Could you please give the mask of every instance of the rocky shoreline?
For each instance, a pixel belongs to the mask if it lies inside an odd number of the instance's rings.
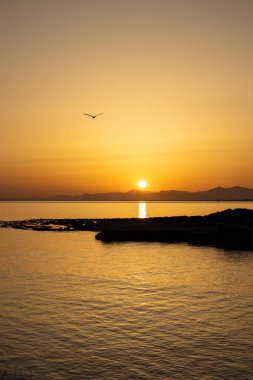
[[[253,250],[253,210],[239,208],[232,210],[230,209],[204,216],[157,217],[144,219],[133,218],[127,219],[120,218],[116,219],[36,219],[16,221],[0,221],[0,228],[7,228],[28,229],[38,231],[56,231],[60,232],[71,231],[97,231],[96,239],[105,242],[113,242],[136,241],[149,242],[186,243],[195,245],[212,246],[228,249]]]

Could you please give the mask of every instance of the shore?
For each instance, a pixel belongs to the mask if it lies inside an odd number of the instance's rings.
[[[204,216],[196,216],[158,217],[143,219],[134,218],[98,219],[36,219],[16,221],[0,221],[0,228],[7,228],[28,229],[38,231],[97,231],[96,239],[105,242],[114,242],[135,241],[150,242],[183,243],[206,246],[214,246],[227,249],[232,249],[253,250],[253,210],[239,208],[232,210],[230,209]]]

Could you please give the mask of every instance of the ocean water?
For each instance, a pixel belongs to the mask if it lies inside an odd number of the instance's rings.
[[[253,209],[253,202],[0,202],[0,220],[14,220],[38,218],[122,218],[166,216],[191,215],[204,215],[230,208],[244,208]]]
[[[24,375],[26,379],[64,380],[89,379],[118,380],[139,379],[253,379],[253,252],[227,251],[212,248],[194,247],[183,244],[139,243],[117,243],[105,244],[96,240],[94,232],[43,232],[8,229],[0,229],[0,370]],[[62,216],[96,217],[99,210],[109,210],[109,215],[104,211],[103,217],[116,213],[116,205],[100,204],[93,209],[94,204],[72,205],[67,203],[67,215],[63,215],[65,205],[37,204],[25,205],[9,204],[9,215],[5,204],[0,204],[0,219],[21,219],[25,217],[48,217],[56,210]],[[211,207],[222,207],[221,202],[208,204],[183,204],[175,205],[165,204],[164,208],[176,210],[183,214],[204,214]],[[139,216],[139,204],[117,204],[118,216],[127,215],[144,217],[144,209]],[[163,204],[156,205],[145,204],[146,215],[163,208]]]

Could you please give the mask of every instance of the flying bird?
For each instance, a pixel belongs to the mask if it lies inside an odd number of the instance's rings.
[[[105,112],[101,113],[100,113],[93,115],[86,113],[82,113],[85,115],[93,118],[94,119],[98,116],[103,114]]]

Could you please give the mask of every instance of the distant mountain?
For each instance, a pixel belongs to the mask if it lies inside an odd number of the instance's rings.
[[[207,201],[238,200],[253,200],[253,189],[243,188],[245,187],[234,186],[236,187],[226,188],[218,187],[205,191],[193,192],[172,190],[166,191],[155,192],[136,190],[132,190],[125,193],[118,192],[87,194],[88,193],[78,196],[67,196],[61,195],[49,198],[46,200],[57,201],[63,200],[74,201]]]
[[[156,192],[133,190],[126,192],[127,193],[120,192],[98,193],[92,194],[85,193],[77,196],[63,195],[58,195],[45,198],[41,197],[28,198],[16,199],[18,198],[0,199],[3,201],[15,201],[19,200],[26,201],[238,201],[247,201],[245,200],[253,201],[253,189],[244,188],[239,186],[228,188],[218,187],[205,191],[193,192],[172,190]]]

